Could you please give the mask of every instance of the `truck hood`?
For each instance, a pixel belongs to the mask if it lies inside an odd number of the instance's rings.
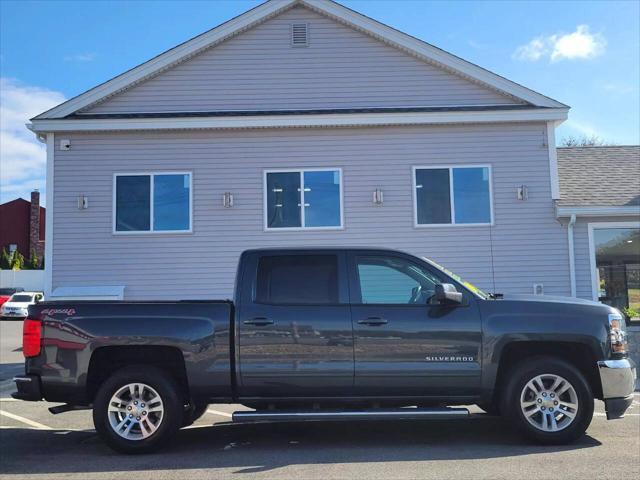
[[[568,304],[587,305],[603,307],[604,305],[599,302],[571,297],[544,295],[511,294],[505,294],[502,300],[511,301],[536,302],[545,303],[559,303]]]

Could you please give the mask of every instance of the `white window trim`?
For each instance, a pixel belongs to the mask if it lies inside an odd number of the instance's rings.
[[[120,236],[139,235],[163,235],[186,234],[193,233],[193,172],[189,171],[149,171],[145,172],[119,172],[113,174],[112,199],[112,234]],[[154,230],[154,184],[153,177],[157,175],[188,175],[189,181],[189,229],[183,230]],[[116,230],[116,215],[117,211],[116,198],[116,190],[117,184],[116,179],[120,176],[150,176],[150,230],[146,231],[120,231]]]
[[[494,226],[493,190],[492,167],[490,164],[469,164],[461,165],[449,164],[447,165],[436,165],[412,166],[412,187],[413,209],[413,220],[414,228],[439,228],[489,226]],[[487,168],[489,172],[489,189],[490,211],[490,222],[486,223],[455,223],[455,207],[453,177],[453,169],[461,169],[463,168]],[[451,216],[451,223],[433,224],[424,224],[418,223],[417,192],[416,174],[417,170],[428,170],[431,169],[449,169],[449,184]]]
[[[598,277],[598,273],[596,265],[596,257],[594,235],[594,230],[599,229],[631,228],[640,228],[640,222],[636,221],[626,221],[622,222],[598,222],[588,223],[589,258],[590,260],[591,285],[592,289],[592,298],[594,301],[598,301],[599,284]]]
[[[344,216],[343,173],[342,168],[338,167],[307,167],[303,168],[291,168],[269,169],[263,170],[263,228],[265,232],[300,231],[344,230]],[[305,172],[317,172],[320,171],[338,171],[340,179],[339,189],[340,211],[340,226],[304,227],[268,227],[267,182],[267,175],[270,173],[299,173],[300,177],[301,193],[301,222],[304,226],[305,220],[304,195],[304,187],[303,176]]]

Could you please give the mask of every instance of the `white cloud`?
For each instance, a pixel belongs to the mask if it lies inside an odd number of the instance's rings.
[[[471,38],[468,42],[469,46],[477,50],[484,50],[488,48],[488,45],[484,43],[478,42],[472,39]]]
[[[606,47],[606,40],[602,34],[598,33],[591,33],[588,25],[578,25],[574,32],[566,34],[559,33],[547,36],[540,36],[533,39],[525,45],[519,46],[513,54],[513,58],[518,60],[533,61],[537,61],[543,58],[548,58],[551,62],[555,62],[563,60],[590,59],[603,54]]]
[[[519,60],[537,61],[541,58],[547,53],[548,49],[547,43],[544,37],[538,37],[533,39],[525,45],[519,46],[514,53],[513,57]]]
[[[94,60],[97,54],[93,53],[82,53],[80,54],[68,55],[64,57],[64,61],[69,62],[89,62]]]
[[[4,202],[19,197],[28,198],[31,190],[38,188],[43,192],[45,181],[46,148],[25,126],[29,119],[64,101],[64,95],[58,92],[38,87],[24,85],[13,79],[2,77],[0,81],[0,201]]]
[[[602,84],[602,89],[608,92],[615,94],[628,94],[633,92],[634,88],[630,85],[621,83],[610,82]]]
[[[580,122],[571,119],[566,121],[564,126],[568,129],[582,136],[590,137],[593,136],[599,136],[597,129],[593,126],[586,123]]]

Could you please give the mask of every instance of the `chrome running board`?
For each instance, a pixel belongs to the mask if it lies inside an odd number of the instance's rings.
[[[465,408],[398,408],[393,409],[349,410],[325,410],[285,410],[237,411],[233,413],[232,418],[233,422],[241,423],[250,422],[283,422],[316,421],[393,420],[409,420],[413,419],[436,420],[467,417],[470,412]]]

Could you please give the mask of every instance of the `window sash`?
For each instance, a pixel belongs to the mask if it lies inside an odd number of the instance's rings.
[[[188,233],[192,233],[193,221],[193,177],[192,172],[184,171],[172,171],[166,172],[134,172],[118,173],[114,174],[113,189],[113,198],[112,202],[113,208],[112,233],[118,235],[162,234]],[[170,230],[163,229],[161,230],[155,229],[155,211],[154,207],[155,199],[155,176],[186,176],[188,180],[188,229]],[[118,177],[148,177],[150,185],[149,192],[149,230],[117,230],[118,212],[117,207]]]
[[[342,168],[330,167],[326,168],[290,169],[284,169],[264,170],[264,194],[264,206],[263,211],[265,231],[286,231],[309,230],[335,230],[344,228],[343,181]],[[306,188],[304,179],[305,173],[313,173],[317,172],[337,172],[339,183],[338,199],[339,205],[339,225],[317,226],[308,226],[306,220],[306,207],[305,192]],[[300,202],[299,206],[300,212],[300,220],[301,226],[289,227],[274,227],[269,225],[269,210],[268,175],[279,173],[299,174],[299,196]]]
[[[465,165],[453,166],[449,165],[441,166],[421,166],[413,167],[413,173],[412,177],[413,187],[414,213],[414,227],[433,227],[466,226],[486,226],[493,225],[493,196],[492,173],[491,165],[481,164],[483,165]],[[488,177],[488,197],[489,222],[465,223],[461,223],[456,220],[455,204],[455,190],[454,171],[461,169],[486,169]],[[419,217],[418,210],[420,206],[418,202],[418,197],[417,172],[424,170],[448,170],[449,182],[449,193],[450,223],[419,223]]]

